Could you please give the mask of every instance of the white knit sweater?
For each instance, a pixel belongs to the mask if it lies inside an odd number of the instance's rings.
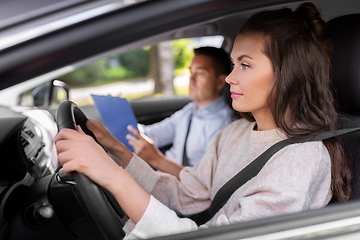
[[[220,132],[200,162],[194,167],[185,167],[180,174],[180,181],[170,175],[155,171],[135,154],[126,169],[145,190],[152,195],[150,202],[140,221],[134,226],[129,222],[125,228],[128,233],[127,239],[146,238],[195,230],[199,228],[192,220],[178,218],[172,209],[183,214],[190,214],[199,212],[208,208],[217,191],[229,180],[274,143],[286,138],[278,129],[266,131],[253,131],[254,124],[242,119],[234,122]],[[221,225],[282,214],[297,212],[307,209],[311,209],[323,207],[330,201],[332,194],[330,189],[331,179],[331,161],[326,147],[320,141],[295,144],[286,147],[279,151],[270,159],[257,176],[250,180],[236,191],[225,205],[205,226]]]

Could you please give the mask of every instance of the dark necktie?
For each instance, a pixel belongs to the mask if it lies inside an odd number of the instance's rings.
[[[189,134],[191,123],[192,117],[192,113],[189,118],[188,130],[187,131],[184,144],[183,153],[183,161],[182,165],[185,166],[190,166],[189,163],[189,162],[186,152],[187,139]]]

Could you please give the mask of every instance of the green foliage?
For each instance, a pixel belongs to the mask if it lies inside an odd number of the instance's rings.
[[[149,63],[149,48],[140,48],[135,50],[134,50],[124,54],[118,56],[120,62],[122,66],[128,70],[126,78],[127,77],[144,77],[148,75],[149,75],[150,68]]]
[[[86,85],[99,81],[104,78],[105,78],[106,72],[106,65],[105,60],[101,60],[96,62],[95,62],[88,65],[82,68],[76,70],[61,77],[60,79],[65,82],[71,86],[77,86]]]
[[[61,77],[59,78],[72,87],[80,87],[101,85],[124,80],[129,80],[137,78],[141,78],[149,76],[150,70],[150,46],[146,46],[121,55],[117,56],[121,66],[119,67],[108,67],[105,59],[95,62],[83,67]],[[173,53],[175,64],[175,68],[174,75],[182,75],[186,71],[187,71],[193,57],[192,43],[192,39],[181,39],[172,41]]]
[[[106,78],[109,80],[117,80],[117,81],[121,79],[126,79],[128,75],[131,75],[128,69],[122,66],[123,67],[109,68],[107,69],[106,74]]]
[[[186,69],[190,66],[192,59],[194,55],[192,45],[192,40],[190,39],[177,39],[179,40],[174,40],[172,41],[173,53],[175,64],[175,69],[179,70],[180,69]]]

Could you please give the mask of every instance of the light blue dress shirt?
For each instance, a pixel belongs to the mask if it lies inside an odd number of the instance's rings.
[[[172,144],[172,146],[165,154],[168,159],[178,164],[182,165],[183,151],[190,116],[192,113],[192,122],[187,140],[186,151],[190,166],[194,166],[202,157],[218,132],[233,121],[233,111],[226,103],[222,96],[220,97],[210,103],[198,109],[195,102],[191,102],[169,117],[160,122],[146,126],[142,126],[143,128],[142,132],[153,140],[157,147],[163,147]]]

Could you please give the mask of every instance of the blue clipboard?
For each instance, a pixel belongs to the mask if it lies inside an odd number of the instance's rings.
[[[105,125],[109,131],[115,138],[121,142],[130,150],[134,152],[133,147],[127,142],[126,135],[130,133],[127,129],[127,126],[130,125],[137,129],[137,125],[138,123],[133,112],[131,107],[129,103],[125,98],[109,96],[97,95],[91,95],[100,114],[103,120]]]

